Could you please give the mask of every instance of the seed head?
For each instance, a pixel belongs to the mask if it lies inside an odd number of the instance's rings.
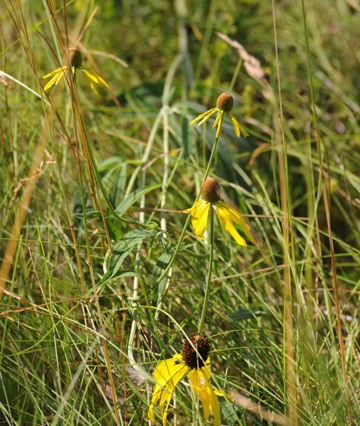
[[[75,68],[79,68],[82,64],[83,58],[82,59],[82,54],[79,48],[75,47],[71,47],[70,49],[69,47],[69,57],[71,66]]]
[[[210,177],[205,180],[205,181],[202,187],[202,196],[204,200],[211,203],[215,203],[220,200],[220,193],[221,191],[219,183],[215,178]]]
[[[217,99],[216,103],[216,107],[226,112],[230,112],[232,110],[234,102],[233,98],[230,94],[226,93],[222,93]]]
[[[211,345],[208,338],[202,336],[196,333],[194,333],[188,337],[192,344],[187,340],[185,342],[183,346],[182,353],[182,360],[189,368],[194,369],[194,368],[199,369],[204,366],[209,354]]]

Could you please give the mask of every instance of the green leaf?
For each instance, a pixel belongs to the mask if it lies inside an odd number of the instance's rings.
[[[112,184],[111,189],[109,195],[109,199],[112,205],[115,207],[118,202],[124,198],[124,194],[126,179],[126,165],[124,162],[119,169],[114,173],[114,176],[112,180]]]
[[[120,270],[122,271],[118,271],[114,274],[112,274],[105,279],[106,274],[97,285],[97,287],[98,287],[105,284],[106,283],[111,280],[122,277],[136,277],[137,275],[136,271],[130,270]]]
[[[233,313],[231,313],[227,314],[230,319],[234,321],[239,321],[247,319],[252,319],[258,316],[262,316],[267,314],[263,311],[258,311],[245,309],[241,309]]]
[[[98,167],[99,172],[101,172],[115,168],[117,168],[123,164],[123,160],[122,158],[117,156],[113,156],[101,162]]]
[[[144,195],[153,190],[158,188],[162,185],[160,184],[154,184],[156,185],[152,185],[142,188],[136,190],[127,196],[116,208],[116,212],[120,215],[124,214],[134,203]]]
[[[144,230],[134,230],[124,235],[122,239],[115,244],[113,248],[113,252],[110,258],[108,270],[98,284],[98,286],[109,280],[115,278],[116,274],[119,270],[122,263],[132,249],[135,247],[146,238],[155,235],[154,231]]]
[[[110,216],[106,217],[106,223],[109,234],[111,239],[115,240],[117,243],[123,237],[123,233],[121,227],[121,223],[118,219],[113,217],[114,216]]]
[[[152,301],[156,303],[160,299],[165,287],[167,279],[167,276],[164,277],[159,284],[157,290],[155,286],[158,280],[162,273],[166,269],[170,262],[172,254],[165,251],[160,257],[157,262],[153,270],[151,281],[152,297]]]

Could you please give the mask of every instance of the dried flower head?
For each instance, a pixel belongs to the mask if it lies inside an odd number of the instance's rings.
[[[226,113],[230,118],[233,124],[234,129],[237,137],[240,137],[241,132],[245,138],[249,135],[245,130],[240,124],[238,120],[235,115],[231,112],[233,108],[234,101],[232,96],[227,93],[222,93],[218,98],[216,103],[216,107],[209,110],[201,114],[190,123],[190,125],[200,120],[201,120],[198,125],[200,126],[205,122],[212,116],[216,113],[216,118],[213,127],[217,127],[216,137],[219,137],[222,125],[224,113]]]
[[[194,368],[199,369],[204,366],[209,354],[211,345],[207,338],[195,333],[189,336],[189,340],[186,340],[183,346],[182,351],[182,360],[189,368],[194,369]]]

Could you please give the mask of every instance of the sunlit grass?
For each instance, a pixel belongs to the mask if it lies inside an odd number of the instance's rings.
[[[211,377],[213,389],[223,389],[230,397],[220,399],[220,425],[278,424],[339,425],[359,424],[359,298],[360,230],[359,215],[360,199],[357,65],[358,13],[354,2],[329,4],[325,11],[321,2],[305,3],[305,28],[302,21],[301,4],[275,4],[278,56],[276,61],[271,2],[176,2],[175,9],[169,4],[123,2],[120,6],[109,0],[97,9],[92,1],[61,3],[5,2],[1,14],[0,192],[0,283],[2,289],[0,307],[0,420],[5,424],[149,425],[148,413],[155,385],[153,375],[160,363],[181,353],[182,344],[200,328],[211,344]],[[243,248],[215,221],[213,242],[208,230],[199,241],[184,211],[200,197],[202,184],[209,173],[220,182],[224,204],[242,213],[255,241]],[[84,67],[103,77],[110,87],[95,96],[85,81],[66,72],[61,84],[44,92],[44,75],[66,63],[65,53],[73,45],[82,48]],[[167,414],[168,424],[212,425],[214,416],[205,421],[203,408],[185,376],[176,389]],[[215,114],[199,126],[189,124],[214,106],[221,92],[229,92],[235,98],[233,112],[249,136],[237,138],[230,118],[214,130]],[[162,424],[158,405],[153,412],[158,424]],[[339,302],[336,295],[335,265]]]

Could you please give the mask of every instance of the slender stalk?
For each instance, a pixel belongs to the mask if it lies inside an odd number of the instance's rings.
[[[179,251],[182,242],[185,235],[186,230],[191,218],[190,213],[187,218],[181,233],[172,257],[167,267],[158,279],[156,284],[159,284],[163,278],[167,275],[173,264]],[[207,167],[205,171],[202,183],[203,184],[207,178],[209,174],[212,164],[215,152],[217,152],[217,149],[220,137],[222,124],[222,119],[219,124],[220,128],[219,132],[219,136],[216,137],[208,163]],[[195,202],[199,200],[201,194],[199,193],[195,201]],[[166,293],[164,292],[162,296],[162,300],[165,297]]]
[[[198,334],[201,334],[204,325],[205,319],[208,303],[210,292],[212,272],[213,261],[214,241],[214,210],[211,204],[210,211],[210,250],[209,257],[208,272],[206,286],[205,291],[205,295],[202,312],[200,321],[198,329]]]
[[[289,403],[289,417],[291,426],[297,426],[298,422],[296,392],[296,378],[294,364],[293,330],[292,317],[292,297],[290,267],[290,235],[291,231],[289,182],[288,178],[287,155],[287,145],[284,135],[282,122],[283,118],[280,72],[278,50],[275,5],[275,1],[272,0],[273,26],[274,34],[278,89],[279,107],[280,111],[279,118],[279,125],[276,129],[276,139],[279,146],[278,156],[279,166],[280,192],[281,202],[284,246],[283,247],[283,261],[285,265],[284,272],[284,337],[285,343],[284,347],[285,351],[284,356],[284,369],[286,372],[286,388],[288,393]]]
[[[340,354],[345,394],[347,403],[348,419],[348,424],[353,425],[351,406],[348,385],[348,379],[346,370],[345,351],[342,330],[340,307],[340,302],[338,290],[338,284],[334,248],[331,225],[330,206],[330,198],[327,186],[325,182],[325,178],[322,160],[322,154],[321,143],[319,134],[315,101],[310,59],[310,54],[309,45],[306,22],[306,17],[304,0],[302,0],[302,15],[305,39],[308,74],[314,123],[320,173],[324,205],[327,225],[330,250],[332,271],[336,313],[337,327],[340,350]]]

